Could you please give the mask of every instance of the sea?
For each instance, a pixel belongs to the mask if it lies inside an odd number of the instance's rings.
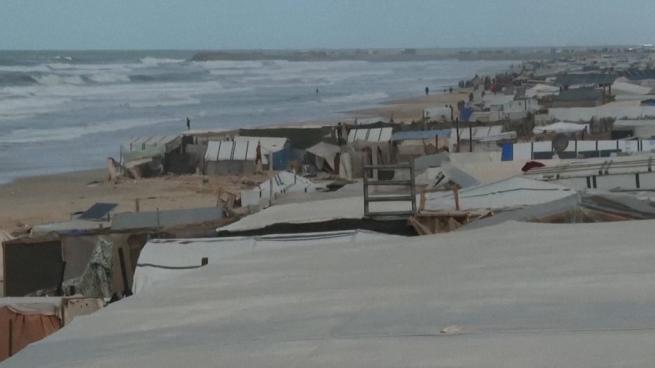
[[[242,61],[192,61],[193,51],[0,51],[0,183],[22,177],[104,167],[107,157],[118,158],[121,144],[133,137],[178,134],[186,129],[186,117],[190,118],[192,129],[229,129],[304,122],[332,122],[352,118],[351,110],[375,107],[393,100],[420,96],[426,86],[435,91],[452,86],[475,75],[500,71],[508,67],[512,61],[462,61],[452,60],[408,62],[246,60]]]

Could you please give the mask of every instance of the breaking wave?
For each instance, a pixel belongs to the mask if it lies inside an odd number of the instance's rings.
[[[175,119],[125,119],[121,120],[108,121],[95,124],[71,126],[48,129],[40,129],[26,128],[14,130],[3,136],[0,136],[0,143],[34,143],[52,141],[67,141],[82,137],[87,135],[119,131],[171,122],[175,121]]]

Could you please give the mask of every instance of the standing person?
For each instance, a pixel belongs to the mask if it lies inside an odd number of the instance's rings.
[[[190,130],[190,119],[187,115],[186,120],[187,130]]]
[[[318,97],[320,92],[319,93],[319,88],[316,88],[315,92],[317,97]]]
[[[262,156],[261,147],[260,141],[258,141],[256,148],[256,158],[255,162],[256,166],[256,173],[261,173],[263,170],[262,166],[263,166],[262,160]]]
[[[342,138],[343,134],[342,129],[342,124],[340,121],[337,125],[337,141],[338,145],[341,145],[342,143]]]
[[[262,160],[261,145],[259,140],[256,147],[256,164],[261,163],[262,163]]]
[[[429,88],[427,85],[425,88],[425,95],[428,96],[429,94]]]

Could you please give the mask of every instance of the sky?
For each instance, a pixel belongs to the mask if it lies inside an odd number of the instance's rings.
[[[606,45],[655,43],[655,0],[343,0],[0,0],[0,49],[263,49],[425,47],[484,47]]]

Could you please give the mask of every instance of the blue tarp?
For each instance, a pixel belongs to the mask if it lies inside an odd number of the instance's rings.
[[[411,131],[402,131],[393,133],[391,141],[413,140],[432,139],[436,137],[450,137],[451,131],[450,129],[444,129],[442,130],[433,130]]]
[[[470,119],[474,111],[473,108],[466,106],[468,107],[464,107],[460,112],[460,121],[465,122],[469,122]]]
[[[502,147],[502,150],[501,161],[513,161],[513,144],[511,143],[504,143]]]

